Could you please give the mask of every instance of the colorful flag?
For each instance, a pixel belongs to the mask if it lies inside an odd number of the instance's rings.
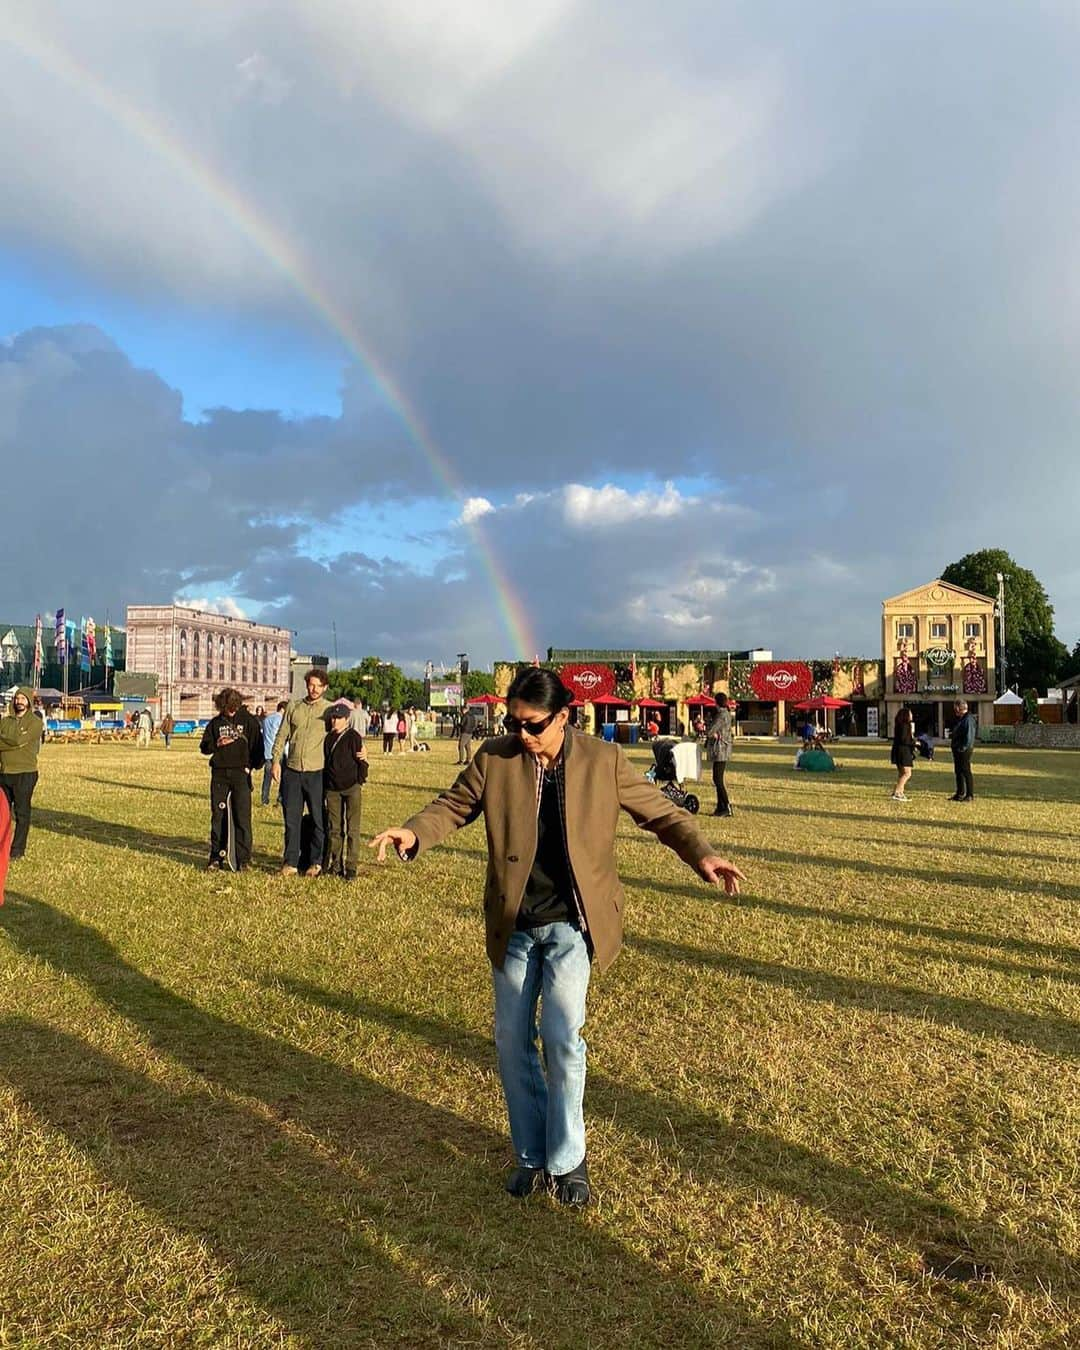
[[[86,630],[87,644],[90,660],[92,665],[96,660],[97,649],[96,646],[96,627],[93,618],[89,617],[86,621]]]
[[[65,612],[63,607],[56,611],[54,635],[55,649],[55,661],[61,666],[65,665],[67,660],[66,645],[66,630],[64,618]]]
[[[80,654],[79,667],[81,672],[88,674],[91,668],[86,621],[85,617],[82,617],[80,625],[80,635],[79,650]]]
[[[78,651],[78,627],[74,621],[66,621],[65,626],[66,640],[65,645],[66,663],[70,664],[76,660]]]
[[[107,623],[104,632],[105,633],[104,652],[104,662],[106,669],[112,668],[114,664],[113,650],[112,646],[111,629]]]
[[[35,641],[33,661],[33,668],[36,675],[40,678],[41,671],[44,663],[44,657],[42,641],[42,618],[40,614],[36,615],[35,633]]]

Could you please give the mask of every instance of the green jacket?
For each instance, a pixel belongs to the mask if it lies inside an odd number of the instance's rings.
[[[35,772],[44,729],[43,722],[30,706],[24,714],[17,715],[12,711],[0,719],[0,774],[14,774]],[[17,689],[14,693],[21,693],[32,702],[31,692],[24,689]]]
[[[314,702],[303,699],[291,702],[284,714],[273,745],[270,763],[275,764],[281,762],[286,742],[289,748],[285,763],[288,768],[303,772],[322,771],[324,767],[324,740],[327,732],[326,715],[331,705],[325,695]]]

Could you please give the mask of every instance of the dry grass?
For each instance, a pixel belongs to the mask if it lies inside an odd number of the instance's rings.
[[[729,778],[738,813],[711,832],[751,876],[738,903],[707,893],[676,860],[626,822],[619,847],[630,894],[627,951],[590,995],[588,1113],[599,1204],[583,1215],[503,1197],[501,1169],[510,1161],[490,1039],[490,997],[480,929],[481,826],[411,868],[365,864],[358,884],[278,879],[278,814],[256,807],[257,874],[204,874],[208,771],[191,744],[172,748],[47,746],[30,855],[13,869],[0,938],[0,1346],[586,1346],[1027,1347],[1080,1345],[1077,1073],[1080,1034],[1080,756],[979,750],[976,804],[951,805],[948,765],[918,768],[906,806],[886,801],[891,776],[881,747],[841,750],[845,771],[830,780],[793,774],[787,747],[740,746]],[[376,758],[365,800],[365,832],[399,821],[452,775],[450,745],[429,756]]]

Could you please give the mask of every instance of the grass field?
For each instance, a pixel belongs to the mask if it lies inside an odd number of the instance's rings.
[[[954,805],[948,764],[917,767],[907,804],[893,804],[885,746],[841,748],[843,772],[828,779],[794,774],[791,747],[739,744],[729,777],[736,817],[702,825],[750,877],[738,901],[713,893],[626,818],[618,848],[629,895],[627,948],[590,994],[587,1118],[598,1203],[584,1213],[501,1193],[510,1157],[490,1035],[490,993],[481,924],[482,825],[410,867],[364,861],[359,881],[279,879],[280,816],[256,806],[256,872],[205,874],[208,770],[192,744],[153,748],[46,746],[28,858],[12,867],[0,936],[0,1345],[23,1346],[770,1346],[1080,1346],[1080,754],[977,750],[975,804]],[[453,775],[446,743],[427,756],[375,757],[365,799],[365,834],[405,818]]]

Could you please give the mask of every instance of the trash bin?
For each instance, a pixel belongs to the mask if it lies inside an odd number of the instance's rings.
[[[638,724],[632,723],[629,727],[629,745],[637,745],[639,738],[640,728]]]
[[[615,723],[607,723],[602,726],[602,735],[604,740],[608,742],[615,742],[617,726]]]

